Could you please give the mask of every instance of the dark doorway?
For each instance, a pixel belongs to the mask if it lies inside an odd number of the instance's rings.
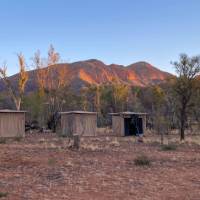
[[[124,120],[125,136],[130,136],[143,134],[143,123],[142,118],[139,117],[135,115],[132,116],[128,118],[125,118]]]

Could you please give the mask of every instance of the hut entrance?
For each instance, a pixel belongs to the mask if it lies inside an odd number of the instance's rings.
[[[143,123],[142,118],[139,117],[135,115],[132,115],[128,118],[124,118],[124,124],[125,132],[125,136],[130,136],[143,134]]]

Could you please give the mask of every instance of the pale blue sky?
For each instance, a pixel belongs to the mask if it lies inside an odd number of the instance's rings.
[[[17,65],[16,52],[23,52],[29,65],[30,59],[36,50],[40,49],[44,57],[50,44],[53,44],[64,60],[70,62],[94,58],[99,59],[108,64],[114,63],[127,65],[139,61],[147,61],[163,70],[174,72],[169,61],[178,59],[178,55],[183,52],[193,55],[200,54],[200,0],[0,0],[0,64],[6,59],[9,69],[9,74],[17,73]]]

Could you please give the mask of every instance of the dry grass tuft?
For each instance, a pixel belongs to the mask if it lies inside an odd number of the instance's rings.
[[[138,166],[150,166],[151,162],[151,160],[145,155],[140,155],[136,157],[134,161],[135,165]]]
[[[45,143],[46,142],[45,138],[42,138],[37,141],[40,143]]]
[[[81,144],[81,149],[92,151],[98,151],[102,149],[97,145],[95,144],[90,143],[92,144]]]
[[[120,144],[117,138],[114,138],[110,143],[111,146],[118,147],[120,146]]]

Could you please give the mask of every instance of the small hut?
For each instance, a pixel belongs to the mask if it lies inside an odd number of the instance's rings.
[[[60,112],[60,118],[57,125],[56,131],[59,135],[66,136],[80,135],[81,136],[94,136],[96,135],[97,119],[97,113],[95,112],[76,111],[71,111],[69,112]]]
[[[147,114],[145,113],[127,112],[121,112],[119,113],[110,113],[110,114],[112,117],[112,127],[114,135],[121,136],[125,136],[140,135],[144,134],[146,129],[146,118]]]
[[[0,137],[4,137],[8,138],[13,137],[24,137],[25,135],[25,111],[7,110],[0,110]]]

